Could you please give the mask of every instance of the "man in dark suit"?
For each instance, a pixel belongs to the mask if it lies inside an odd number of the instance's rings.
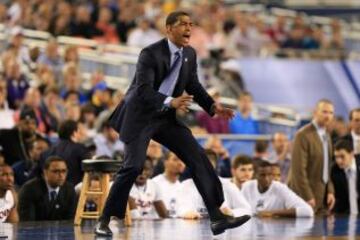
[[[233,110],[222,107],[220,103],[215,103],[198,81],[197,72],[196,54],[194,49],[189,46],[189,42],[193,23],[186,12],[173,12],[166,18],[167,39],[163,39],[143,49],[140,54],[137,65],[135,76],[123,100],[115,110],[110,119],[112,125],[120,134],[120,138],[125,144],[125,152],[124,167],[120,169],[111,189],[101,217],[95,228],[95,234],[111,237],[112,233],[108,226],[111,215],[120,219],[124,218],[126,206],[130,189],[137,176],[141,173],[145,159],[146,151],[149,141],[153,139],[166,147],[176,154],[191,170],[191,174],[208,210],[211,222],[211,229],[215,235],[223,232],[227,229],[239,226],[248,220],[250,216],[244,216],[237,218],[224,215],[219,209],[224,200],[221,183],[204,152],[187,127],[176,119],[176,110],[187,111],[193,99],[210,115],[218,115],[228,119],[234,116]],[[183,95],[184,90],[191,95]]]
[[[53,156],[46,159],[43,172],[43,178],[35,178],[26,183],[20,190],[19,197],[19,209],[20,221],[33,221],[56,220],[66,220],[74,218],[76,203],[76,194],[74,188],[70,183],[66,182],[67,168],[65,160],[57,156]]]
[[[81,164],[84,159],[89,159],[92,155],[91,151],[87,148],[82,143],[86,137],[84,127],[81,123],[71,120],[67,120],[60,124],[58,133],[59,135],[59,141],[53,146],[48,150],[42,154],[37,172],[42,169],[45,161],[49,156],[59,156],[66,160],[68,170],[67,179],[70,182],[75,185],[82,181],[83,176],[83,172],[81,168]]]
[[[360,154],[360,108],[355,108],[350,111],[349,116],[350,133],[342,138],[348,140],[353,144],[354,154]]]
[[[357,214],[360,201],[359,195],[360,191],[360,155],[354,155],[352,143],[349,140],[341,139],[337,141],[334,147],[334,153],[336,161],[331,170],[331,178],[334,185],[335,193],[335,200],[336,198],[335,206],[333,211],[336,213],[349,214]]]

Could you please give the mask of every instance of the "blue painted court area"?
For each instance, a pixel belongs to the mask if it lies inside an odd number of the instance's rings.
[[[132,227],[126,228],[120,223],[112,221],[110,225],[114,233],[113,239],[140,240],[150,240],[154,239],[158,240],[211,239],[296,239],[322,239],[322,236],[329,236],[333,239],[344,237],[348,239],[357,239],[356,236],[360,236],[360,223],[357,217],[340,216],[338,217],[329,217],[309,219],[261,219],[253,218],[246,224],[238,228],[227,231],[223,234],[213,237],[210,230],[208,220],[202,220],[198,221],[174,219],[158,220],[134,220]],[[6,239],[30,240],[34,239],[51,240],[57,239],[61,240],[74,239],[110,239],[95,237],[93,230],[94,221],[87,221],[80,227],[75,227],[72,222],[49,222],[30,222],[15,224],[2,223],[0,226],[0,234],[9,237]]]

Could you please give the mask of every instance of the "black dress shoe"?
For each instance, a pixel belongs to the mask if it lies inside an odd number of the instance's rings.
[[[223,233],[226,229],[233,228],[240,226],[246,222],[251,218],[249,215],[244,215],[239,217],[235,217],[229,216],[224,215],[223,217],[217,220],[213,221],[211,221],[211,229],[214,235],[217,235]]]
[[[112,236],[112,232],[107,223],[100,221],[96,224],[94,231],[97,236]]]

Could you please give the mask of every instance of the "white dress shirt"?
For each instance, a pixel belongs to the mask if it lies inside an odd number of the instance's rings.
[[[253,215],[255,215],[260,211],[278,210],[282,210],[294,208],[296,212],[296,217],[312,217],[314,214],[313,209],[302,199],[291,190],[284,184],[276,181],[272,181],[271,185],[267,191],[261,194],[258,189],[258,180],[251,180],[244,183],[241,191],[246,200],[250,203],[252,210]]]
[[[358,214],[358,207],[357,200],[358,196],[357,189],[357,172],[355,159],[354,158],[351,165],[349,168],[345,169],[345,174],[347,178],[348,183],[349,197],[350,213],[356,215],[354,214]]]

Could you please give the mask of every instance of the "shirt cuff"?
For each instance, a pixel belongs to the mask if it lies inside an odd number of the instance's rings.
[[[170,106],[171,108],[170,103],[173,98],[174,97],[166,97],[165,101],[163,102],[165,106],[170,108]]]

